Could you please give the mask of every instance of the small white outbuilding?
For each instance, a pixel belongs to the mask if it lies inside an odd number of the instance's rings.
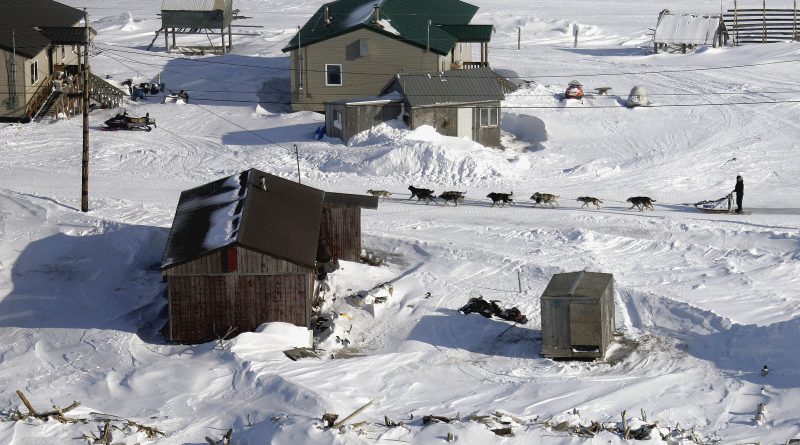
[[[678,46],[683,53],[697,46],[724,46],[728,40],[728,32],[722,16],[716,15],[674,14],[665,9],[659,15],[653,40],[655,52],[665,51],[671,46]]]

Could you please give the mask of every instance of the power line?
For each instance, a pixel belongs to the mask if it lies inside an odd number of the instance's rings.
[[[611,76],[652,74],[698,72],[717,70],[734,69],[775,65],[779,64],[794,63],[800,62],[800,59],[788,59],[790,60],[763,62],[745,64],[729,65],[713,67],[703,67],[679,69],[635,71],[605,72],[594,72],[563,74],[528,74],[521,76],[510,76],[506,78],[527,80],[531,78],[588,77]],[[199,63],[218,64],[223,65],[256,68],[283,71],[291,71],[292,67],[272,67],[260,65],[254,65],[203,59],[192,59],[180,56],[174,57],[165,55],[151,54],[111,47],[104,50],[105,51],[131,53],[140,55],[145,54],[149,56],[183,60]],[[383,75],[392,76],[397,74],[396,71],[376,72],[378,71],[369,72],[347,71],[342,70],[342,74]],[[313,69],[309,68],[303,71],[326,73],[325,69]]]
[[[191,104],[214,116],[230,124],[255,136],[272,144],[282,148],[289,153],[293,153],[293,150],[262,135],[248,129],[216,113],[215,113],[200,105],[195,103]],[[138,71],[112,56],[108,56],[115,60],[122,65],[138,73]],[[142,74],[139,71],[140,76]]]

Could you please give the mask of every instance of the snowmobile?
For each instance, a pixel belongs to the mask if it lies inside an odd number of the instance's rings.
[[[581,82],[574,80],[570,81],[566,90],[564,94],[564,100],[569,99],[574,99],[582,101],[584,94]]]
[[[109,130],[113,131],[120,130],[136,130],[151,131],[153,127],[157,127],[155,119],[149,117],[149,113],[147,113],[145,117],[130,117],[124,109],[121,113],[118,113],[113,117],[105,121],[104,126],[100,127],[104,130]]]
[[[516,307],[503,309],[497,304],[497,300],[486,301],[480,296],[470,298],[467,304],[458,310],[464,314],[477,313],[486,318],[490,318],[496,316],[501,319],[521,324],[527,323],[529,319]]]

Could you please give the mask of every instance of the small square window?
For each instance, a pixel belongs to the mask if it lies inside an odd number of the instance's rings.
[[[480,108],[480,127],[493,127],[498,126],[498,108]]]
[[[341,64],[325,64],[326,82],[326,86],[342,86],[342,68]]]

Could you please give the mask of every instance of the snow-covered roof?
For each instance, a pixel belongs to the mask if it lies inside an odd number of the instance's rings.
[[[225,6],[226,0],[162,0],[161,10],[172,11],[203,11],[224,10]]]
[[[256,170],[256,168],[185,191],[181,194],[163,258],[162,269],[177,265],[224,247],[236,244],[296,264],[313,267],[315,263],[324,192],[320,190]]]
[[[658,43],[673,44],[712,44],[717,33],[721,25],[720,16],[710,15],[673,14],[666,11],[660,15],[656,28],[654,38],[654,42]]]

